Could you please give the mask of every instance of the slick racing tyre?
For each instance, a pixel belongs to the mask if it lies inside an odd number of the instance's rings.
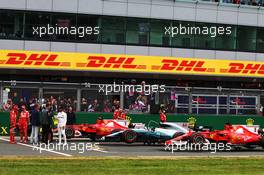
[[[131,130],[128,130],[124,132],[123,135],[123,140],[127,143],[134,143],[137,139],[137,133],[135,131]]]
[[[73,129],[74,128],[69,128],[71,127],[65,129],[65,133],[67,138],[73,138],[74,137],[74,133],[75,133]]]
[[[260,145],[264,150],[264,137],[262,137],[260,141]]]
[[[205,141],[206,143],[205,138],[202,134],[199,133],[195,133],[191,135],[193,136],[190,137],[190,142],[196,144],[201,144],[201,145],[205,143]]]

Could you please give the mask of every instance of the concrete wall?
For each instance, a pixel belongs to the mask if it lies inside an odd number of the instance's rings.
[[[210,2],[198,2],[198,3],[191,1],[187,2],[179,0],[175,2],[172,0],[10,0],[0,0],[0,8],[27,10],[53,11],[58,12],[69,12],[74,13],[95,14],[112,15],[121,16],[128,16],[150,18],[171,19],[192,21],[196,21],[218,23],[236,24],[254,26],[264,26],[264,8],[262,7],[241,6],[230,4],[221,4]]]

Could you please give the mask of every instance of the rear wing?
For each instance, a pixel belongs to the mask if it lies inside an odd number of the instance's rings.
[[[256,134],[258,134],[260,127],[260,125],[249,125],[251,126],[245,125],[232,125],[235,126],[242,126],[249,130],[250,131]]]

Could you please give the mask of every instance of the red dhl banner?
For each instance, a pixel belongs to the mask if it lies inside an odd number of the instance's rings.
[[[127,55],[100,54],[88,53],[78,53],[58,52],[36,51],[1,50],[0,57],[0,68],[25,69],[35,69],[58,70],[66,70],[89,71],[112,72],[149,73],[176,74],[195,75],[233,76],[248,77],[264,77],[264,62],[241,61],[225,60],[195,59],[197,58],[168,57],[162,56],[149,56]]]

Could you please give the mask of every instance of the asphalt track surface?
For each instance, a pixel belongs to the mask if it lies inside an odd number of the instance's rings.
[[[30,144],[20,144],[22,143],[12,144],[8,143],[8,137],[0,137],[0,156],[49,156],[64,156],[68,157],[81,156],[96,156],[100,157],[107,156],[129,157],[152,156],[171,157],[169,156],[192,157],[213,157],[217,156],[222,157],[237,157],[260,156],[264,156],[264,149],[260,148],[252,149],[253,150],[244,149],[237,151],[233,150],[229,151],[216,151],[215,154],[213,150],[211,151],[175,151],[173,152],[170,150],[165,151],[165,145],[154,145],[148,146],[141,143],[128,144],[124,143],[97,142],[90,142],[86,140],[76,140],[68,141],[68,145],[64,147],[56,144],[57,142],[51,144],[50,149],[45,145],[38,146]]]

